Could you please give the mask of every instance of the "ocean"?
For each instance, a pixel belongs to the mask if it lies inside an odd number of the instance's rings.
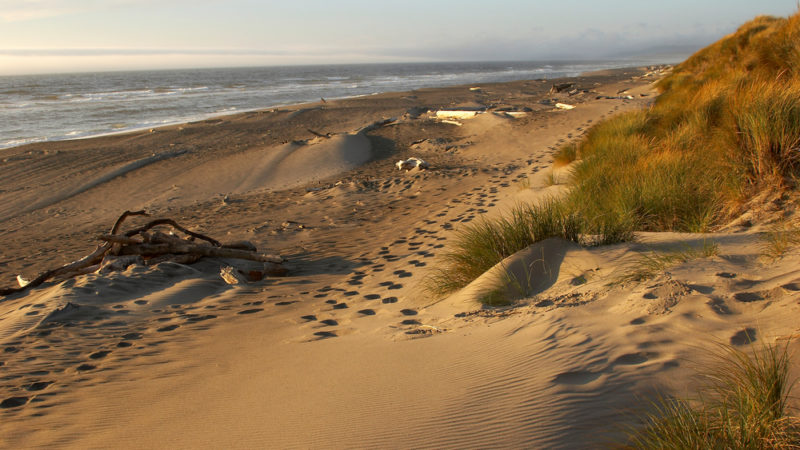
[[[358,96],[428,87],[572,76],[595,70],[653,64],[660,61],[629,60],[590,62],[520,62],[376,64],[142,71],[16,76],[0,76],[0,149],[38,142],[82,138],[204,119],[215,116],[313,101]]]

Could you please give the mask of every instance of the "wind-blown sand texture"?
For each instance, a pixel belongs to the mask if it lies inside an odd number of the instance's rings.
[[[752,230],[710,235],[642,234],[636,243],[584,249],[558,240],[543,241],[505,262],[534,269],[517,307],[485,310],[476,301],[481,280],[449,298],[435,299],[423,290],[424,281],[461,225],[502,213],[515,204],[559,193],[563,185],[547,186],[552,156],[558,145],[577,138],[594,123],[618,111],[646,106],[655,94],[642,70],[621,70],[573,79],[580,94],[548,93],[555,80],[418,90],[254,112],[126,135],[34,145],[3,151],[0,175],[0,277],[3,284],[76,259],[91,251],[94,241],[123,210],[147,209],[155,217],[172,217],[195,230],[231,241],[247,239],[264,251],[285,256],[291,276],[231,287],[220,279],[219,268],[229,262],[207,259],[190,266],[168,263],[104,275],[89,274],[0,300],[0,445],[5,447],[140,448],[337,448],[592,447],[617,439],[642,397],[657,388],[683,394],[693,385],[688,375],[714,342],[743,347],[796,334],[800,277],[796,255],[775,263],[759,260],[760,242]],[[647,281],[615,283],[650,251],[695,248],[713,239],[719,254],[674,266]],[[431,163],[431,171],[398,171],[393,163],[414,155]],[[438,110],[480,111],[457,125],[435,118]],[[572,110],[556,110],[556,102],[577,106]]]

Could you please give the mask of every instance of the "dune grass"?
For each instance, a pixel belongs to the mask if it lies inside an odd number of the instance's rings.
[[[701,388],[695,399],[660,398],[654,402],[652,412],[642,417],[643,426],[631,432],[629,446],[633,448],[652,449],[698,448],[709,449],[729,449],[733,448],[752,449],[797,448],[800,444],[800,421],[789,413],[788,400],[793,383],[789,378],[790,358],[786,346],[765,345],[751,355],[726,345],[716,357],[716,362],[699,374],[701,381]]]
[[[632,216],[640,230],[705,232],[739,213],[747,198],[760,191],[795,188],[800,169],[800,17],[799,13],[787,19],[760,17],[744,25],[734,34],[692,56],[658,84],[661,93],[650,109],[622,114],[593,127],[576,149],[566,147],[556,158],[567,160],[576,155],[582,158],[575,169],[572,202],[592,205],[597,215]]]
[[[559,237],[575,242],[579,242],[582,229],[581,217],[574,212],[568,210],[563,202],[550,199],[536,205],[518,205],[507,216],[494,220],[483,220],[464,228],[458,232],[449,250],[443,257],[443,264],[428,279],[428,289],[436,294],[442,295],[450,293],[465,286],[504,259],[536,242],[553,237]]]
[[[785,222],[780,222],[773,225],[760,236],[761,242],[761,256],[765,259],[773,262],[781,258],[793,248],[800,244],[800,230],[792,226]]]
[[[750,197],[763,192],[796,189],[800,178],[800,12],[788,18],[759,17],[741,26],[735,33],[696,53],[657,84],[661,93],[649,109],[621,114],[593,126],[581,141],[563,147],[555,157],[556,165],[573,163],[566,195],[542,206],[518,207],[507,217],[462,229],[439,271],[429,280],[433,293],[446,294],[464,286],[504,258],[543,238],[558,236],[585,243],[613,243],[632,239],[635,231],[707,232],[741,214]],[[548,182],[553,185],[560,181],[551,172]]]

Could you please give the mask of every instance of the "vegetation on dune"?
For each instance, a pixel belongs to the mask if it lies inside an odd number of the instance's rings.
[[[508,216],[492,221],[483,220],[467,226],[459,231],[449,252],[444,255],[444,262],[440,269],[428,278],[428,287],[430,291],[442,295],[455,291],[465,286],[505,258],[534,243],[552,237],[560,237],[578,243],[582,227],[579,216],[568,210],[563,202],[550,199],[538,205],[518,205]]]
[[[555,158],[557,166],[574,162],[568,194],[541,207],[519,207],[508,217],[467,227],[459,234],[442,267],[429,284],[434,292],[444,294],[461,288],[507,256],[545,238],[563,235],[580,242],[583,236],[593,236],[590,243],[610,243],[633,239],[633,231],[672,231],[707,232],[735,217],[755,194],[797,188],[800,175],[800,12],[788,18],[758,17],[729,36],[691,56],[657,84],[660,94],[650,109],[621,114],[592,127],[581,142],[565,146]],[[543,223],[560,224],[546,233],[536,227]]]
[[[576,148],[564,148],[558,159],[578,159],[574,173],[574,187],[568,201],[581,204],[589,203],[596,214],[633,217],[639,230],[706,231],[735,215],[750,196],[758,192],[796,188],[800,167],[800,17],[799,13],[787,19],[760,17],[742,26],[737,32],[702,50],[674,68],[673,72],[658,83],[661,93],[651,109],[623,114],[595,126]]]
[[[752,449],[796,448],[800,445],[800,421],[790,414],[788,406],[789,393],[793,384],[789,379],[790,357],[785,346],[765,345],[751,355],[730,347],[725,347],[717,357],[717,363],[699,374],[702,384],[697,397],[693,399],[662,398],[653,404],[653,412],[643,417],[644,427],[631,431],[630,442],[631,448],[663,449],[684,448],[725,449],[737,448]]]

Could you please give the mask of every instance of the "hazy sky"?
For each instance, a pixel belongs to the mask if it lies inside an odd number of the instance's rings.
[[[0,74],[167,68],[365,62],[512,60],[605,58],[659,51],[690,51],[704,46],[735,30],[737,26],[759,14],[786,16],[797,11],[797,0],[446,0],[280,0],[0,0]]]

